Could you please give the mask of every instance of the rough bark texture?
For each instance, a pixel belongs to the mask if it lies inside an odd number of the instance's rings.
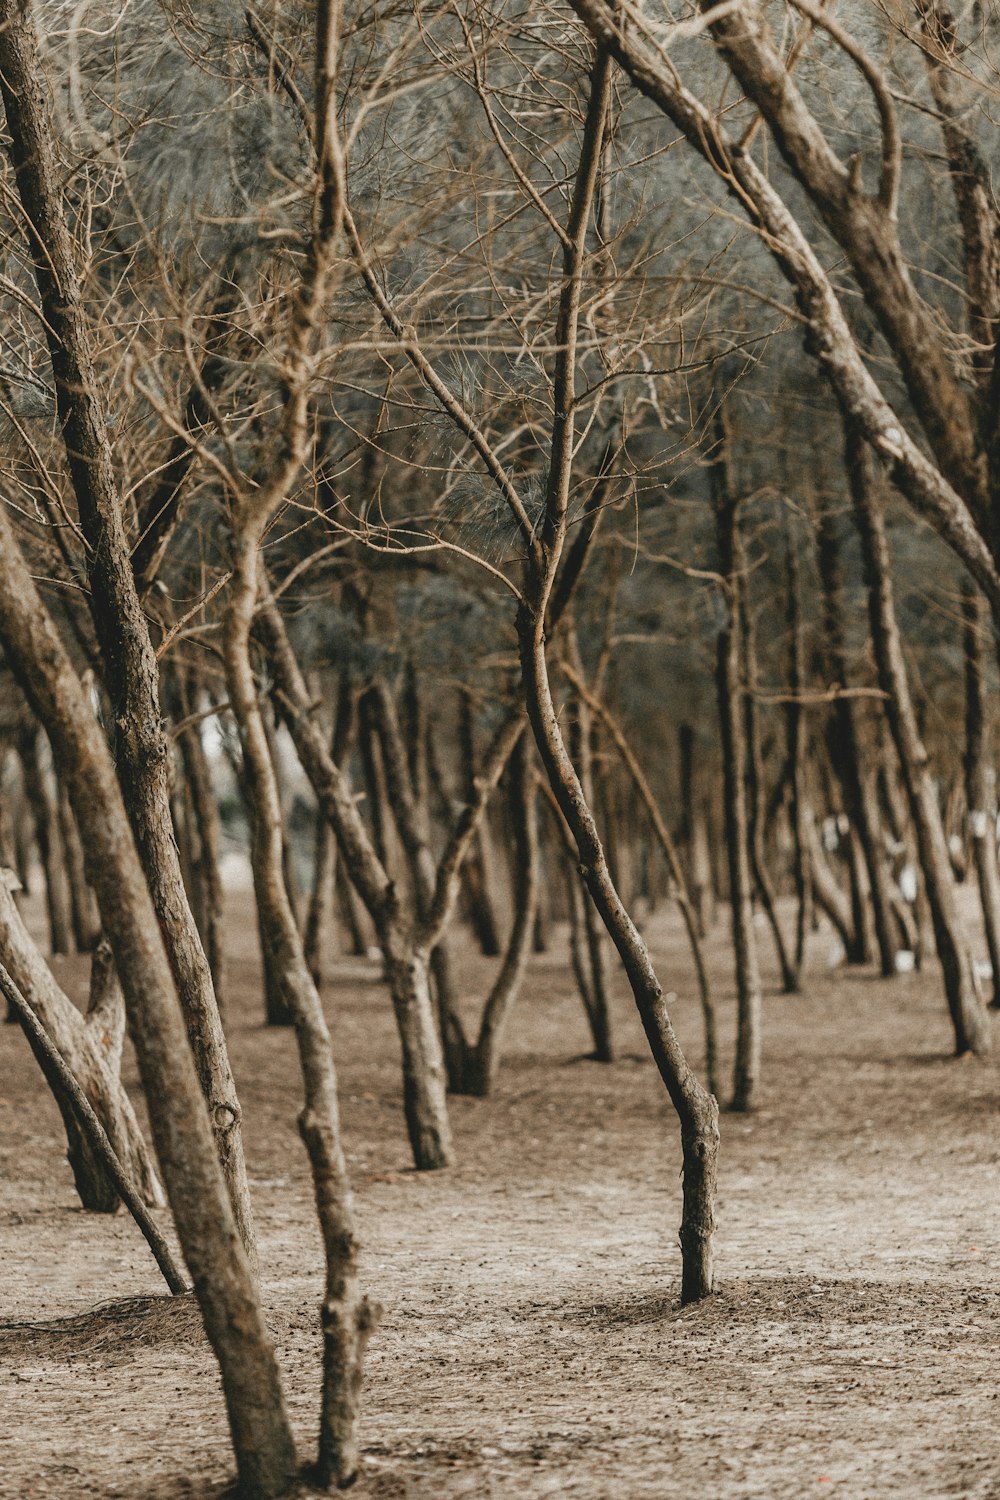
[[[110,423],[93,362],[81,299],[75,246],[66,220],[35,38],[28,15],[18,0],[2,0],[0,7],[0,80],[17,189],[29,228],[28,241],[42,307],[66,457],[87,549],[91,610],[114,714],[116,758],[123,794],[183,1004],[190,1044],[195,1056],[239,1230],[252,1262],[256,1255],[251,1206],[243,1155],[240,1111],[207,962],[185,892],[170,813],[168,778],[169,749],[160,709],[158,667],[134,580],[122,504],[109,439]]]
[[[4,512],[0,507],[0,638],[7,661],[49,734],[59,771],[77,818],[105,934],[113,949],[150,1114],[154,1141],[186,1261],[201,1305],[208,1337],[219,1361],[242,1491],[247,1500],[272,1500],[288,1491],[295,1474],[295,1453],[273,1350],[264,1321],[255,1281],[238,1233],[187,1037],[170,966],[106,741],[72,665],[30,578]],[[7,30],[0,46],[10,45],[12,32]]]

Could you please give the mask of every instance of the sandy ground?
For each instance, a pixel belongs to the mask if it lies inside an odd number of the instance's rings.
[[[879,981],[867,973],[826,970],[827,937],[817,936],[807,998],[781,997],[770,970],[762,1105],[752,1117],[723,1117],[717,1295],[694,1309],[678,1309],[679,1138],[622,983],[615,997],[620,1062],[605,1067],[582,1059],[588,1041],[562,948],[534,960],[513,1026],[507,1064],[492,1102],[452,1101],[461,1165],[451,1172],[419,1176],[408,1169],[393,1023],[374,963],[340,961],[325,992],[340,1066],[344,1122],[365,1248],[364,1285],[386,1308],[368,1362],[360,1495],[405,1500],[557,1496],[713,1500],[834,1495],[850,1500],[1000,1497],[1000,1238],[996,1063],[954,1062],[937,973]],[[58,1117],[16,1028],[0,1027],[0,1497],[203,1500],[221,1493],[232,1471],[217,1377],[190,1299],[162,1299],[156,1269],[130,1220],[82,1214],[75,1202]],[[317,1400],[320,1249],[294,1117],[300,1093],[291,1037],[264,1029],[248,911],[232,913],[231,1046],[247,1122],[266,1302],[304,1455],[311,1456]],[[679,926],[665,913],[649,927],[664,983],[679,990],[675,1021],[694,1061],[701,1059],[699,1018]],[[711,944],[724,1036],[731,1037],[734,1017],[723,924]],[[469,952],[463,970],[471,999],[485,991],[492,966]],[[82,999],[87,966],[73,959],[58,966],[67,989]]]

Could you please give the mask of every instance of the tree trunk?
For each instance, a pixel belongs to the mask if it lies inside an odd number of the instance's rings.
[[[194,825],[194,876],[198,883],[200,895],[200,931],[220,1012],[224,1015],[225,995],[225,958],[222,926],[225,900],[220,869],[221,821],[210,768],[201,733],[200,720],[186,724],[178,737]],[[198,713],[201,699],[196,678],[186,673],[179,680],[179,702],[182,718],[192,718]]]
[[[846,812],[860,845],[867,871],[873,921],[882,975],[887,978],[895,973],[896,938],[885,853],[881,835],[873,777],[865,771],[866,760],[855,701],[839,695],[833,705],[828,729],[830,757],[841,785]],[[847,655],[844,630],[845,612],[839,536],[835,517],[825,509],[820,517],[817,535],[817,556],[823,591],[823,630],[825,669],[828,683],[836,690],[848,687]],[[848,953],[848,962],[865,963],[869,955],[866,932],[870,924],[860,872],[854,867],[851,876],[854,946]]]
[[[805,655],[802,624],[801,587],[797,549],[794,534],[789,530],[787,551],[788,589],[786,622],[788,627],[788,681],[789,699],[785,710],[787,756],[788,760],[789,814],[793,843],[793,864],[797,903],[796,934],[793,967],[794,990],[801,990],[807,936],[812,926],[813,878],[807,821],[811,815],[808,804],[808,767],[806,721],[801,698],[805,685]]]
[[[582,912],[585,938],[591,1025],[594,1042],[594,1059],[601,1062],[612,1062],[614,1058],[608,990],[607,940],[597,910],[585,891],[582,902]],[[569,727],[569,754],[577,773],[588,808],[596,806],[593,767],[593,717],[585,697],[578,692],[575,697]],[[567,657],[578,682],[585,681],[575,626],[570,623],[566,638]]]
[[[73,947],[70,901],[60,834],[57,799],[50,776],[40,754],[40,732],[34,724],[25,724],[19,736],[18,746],[27,798],[30,804],[34,821],[36,842],[44,877],[51,954],[67,955]]]
[[[853,427],[846,432],[846,460],[868,584],[871,628],[880,684],[886,695],[886,710],[906,788],[931,907],[933,925],[954,1032],[956,1054],[988,1052],[990,1045],[989,1025],[979,997],[972,961],[959,916],[944,830],[928,756],[919,732],[894,610],[889,554],[880,502],[875,492],[864,440]]]
[[[122,792],[184,1009],[190,1045],[194,1053],[239,1231],[252,1264],[257,1255],[243,1153],[240,1110],[209,970],[184,889],[170,813],[168,778],[169,747],[160,710],[158,666],[135,584],[110,440],[113,427],[94,368],[90,336],[82,309],[76,248],[66,219],[35,38],[28,12],[15,0],[0,0],[0,88],[5,106],[15,180],[26,223],[32,227],[28,239],[42,308],[65,452],[87,550],[90,605],[114,718],[115,755]]]
[[[294,1025],[306,1096],[298,1123],[312,1169],[315,1201],[326,1253],[326,1287],[322,1310],[324,1348],[318,1468],[322,1486],[346,1487],[356,1478],[359,1460],[356,1426],[364,1351],[375,1314],[357,1286],[358,1244],[355,1234],[351,1193],[340,1136],[336,1075],[330,1039],[319,995],[309,971],[287,884],[284,856],[284,813],[273,748],[250,660],[250,633],[258,596],[259,524],[240,525],[239,512],[235,521],[233,584],[223,628],[223,648],[230,705],[238,727],[251,821],[251,858],[259,920],[283,1001]]]
[[[477,1040],[470,1050],[464,1091],[476,1097],[486,1097],[492,1090],[500,1064],[502,1039],[511,1010],[521,987],[531,945],[538,883],[538,850],[535,773],[527,745],[522,736],[512,755],[510,803],[514,861],[514,918],[502,964],[483,1010]]]
[[[679,730],[681,777],[682,829],[687,851],[688,889],[697,920],[699,937],[704,938],[715,924],[715,897],[706,802],[695,767],[695,731],[690,724],[682,723]]]
[[[328,929],[331,923],[336,883],[337,851],[333,831],[327,819],[317,814],[316,825],[313,887],[303,938],[307,963],[317,987],[321,987],[323,978],[323,961]],[[349,754],[356,723],[356,692],[348,673],[345,669],[340,676],[331,742],[331,755],[336,765],[342,764]]]
[[[451,1165],[453,1145],[446,1103],[441,1045],[435,1025],[429,979],[429,955],[416,940],[412,917],[408,919],[401,906],[399,892],[380,861],[348,781],[330,755],[328,746],[310,714],[310,697],[273,597],[265,596],[255,622],[267,648],[286,719],[303,768],[311,784],[322,814],[329,819],[337,838],[342,863],[367,908],[378,935],[402,1047],[404,1107],[415,1165],[423,1171]]]
[[[63,1114],[71,1144],[70,1159],[79,1184],[79,1168],[84,1158],[89,1163],[88,1174],[95,1183],[99,1173],[103,1191],[111,1195],[116,1206],[119,1198],[125,1203],[150,1247],[172,1294],[181,1295],[189,1289],[175,1264],[168,1244],[125,1168],[88,1097],[6,968],[0,962],[0,991],[19,1020],[32,1050]],[[74,1159],[73,1142],[75,1138],[78,1150]]]
[[[86,880],[84,855],[74,817],[67,798],[63,791],[59,798],[58,811],[60,832],[70,899],[72,921],[76,950],[81,953],[91,952],[99,941],[100,933],[99,920],[92,892]]]
[[[0,640],[8,663],[51,738],[55,759],[80,829],[90,879],[121,982],[159,1158],[184,1253],[221,1373],[244,1500],[270,1500],[287,1492],[295,1477],[295,1452],[273,1349],[264,1321],[255,1280],[240,1239],[189,1046],[160,927],[137,853],[107,742],[19,552],[4,510],[0,507]],[[10,81],[34,91],[38,65],[33,50],[25,52],[22,15],[11,6],[0,17],[0,77],[11,126]]]
[[[992,969],[992,1008],[1000,1008],[1000,879],[997,863],[995,772],[991,780],[987,762],[986,701],[982,635],[989,625],[979,596],[970,583],[963,587],[962,606],[963,610],[966,702],[966,743],[964,765],[969,829],[977,875],[986,938]]]
[[[484,817],[465,863],[464,876],[472,929],[484,956],[496,957],[501,953],[500,926],[493,897],[495,864],[488,823]],[[465,688],[459,693],[458,740],[462,780],[462,795],[466,801],[471,799],[477,764],[475,745],[474,701],[471,690]]]
[[[737,551],[735,577],[740,618],[740,635],[743,659],[743,702],[745,722],[747,799],[747,839],[754,881],[773,939],[785,993],[795,993],[797,980],[777,914],[776,894],[767,864],[765,844],[765,778],[759,707],[757,701],[756,633],[749,596],[745,554],[738,515],[734,524]]]
[[[729,476],[728,431],[723,411],[719,414],[719,444],[711,466],[719,564],[725,590],[725,622],[718,638],[716,675],[724,781],[724,799],[730,898],[738,1009],[738,1024],[732,1109],[745,1112],[753,1107],[760,1068],[762,993],[752,909],[752,885],[747,804],[747,760],[743,688],[739,565],[741,553],[739,537],[738,502]]]
[[[13,898],[14,873],[4,871],[0,873],[0,960],[90,1101],[123,1168],[146,1203],[159,1208],[166,1202],[130,1101],[120,1081],[120,1062],[124,1028],[124,1014],[116,982],[109,1001],[98,1005],[98,994],[86,1021],[58,985],[30,937]],[[57,1090],[56,1095],[67,1131],[68,1155],[81,1205],[90,1211],[113,1213],[119,1205],[119,1193],[102,1161],[96,1158],[74,1112]],[[102,959],[99,952],[94,959],[95,975],[100,969]]]

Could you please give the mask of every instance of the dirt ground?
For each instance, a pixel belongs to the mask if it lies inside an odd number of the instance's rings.
[[[615,998],[620,1061],[607,1067],[582,1059],[588,1040],[561,946],[534,961],[512,1027],[507,1064],[492,1102],[452,1101],[461,1164],[451,1172],[419,1176],[408,1169],[394,1027],[374,962],[340,960],[325,993],[340,1066],[343,1116],[365,1248],[364,1286],[386,1311],[369,1351],[363,1437],[365,1474],[354,1493],[386,1500],[563,1496],[708,1500],[836,1495],[846,1500],[1000,1497],[1000,1239],[996,1065],[949,1059],[949,1028],[936,972],[888,981],[826,967],[829,937],[816,935],[807,998],[781,997],[769,969],[762,1105],[752,1117],[723,1116],[717,1296],[690,1311],[678,1309],[679,1146],[676,1128],[622,983]],[[131,1221],[83,1214],[74,1200],[59,1121],[17,1029],[0,1027],[0,1497],[209,1500],[233,1473],[217,1377],[191,1299],[164,1299],[155,1266]],[[304,1455],[311,1454],[317,1404],[320,1261],[306,1162],[293,1127],[300,1089],[290,1035],[264,1030],[249,911],[232,912],[231,1046],[245,1112],[267,1306]],[[675,1020],[693,1061],[701,1062],[700,1027],[681,930],[666,912],[648,930],[665,984],[679,989]],[[724,1036],[731,1039],[734,1013],[722,923],[711,945]],[[492,966],[467,953],[463,973],[471,997],[484,992]],[[57,966],[66,988],[83,998],[86,964],[70,959]]]

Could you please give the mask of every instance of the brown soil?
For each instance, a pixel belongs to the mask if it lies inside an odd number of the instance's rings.
[[[364,1477],[354,1494],[411,1500],[554,1496],[718,1500],[831,1494],[857,1500],[1000,1496],[1000,1220],[997,1209],[997,1065],[949,1059],[949,1029],[936,973],[889,981],[824,967],[829,939],[817,936],[807,999],[769,993],[762,1107],[751,1117],[723,1117],[717,1296],[692,1310],[678,1309],[679,1148],[675,1125],[622,984],[615,1005],[621,1061],[606,1067],[582,1059],[588,1040],[562,951],[533,961],[495,1100],[452,1102],[461,1166],[423,1177],[408,1170],[394,1029],[374,963],[344,959],[326,992],[341,1072],[343,1114],[365,1246],[364,1285],[386,1310],[369,1352],[364,1427]],[[0,1497],[202,1500],[220,1494],[232,1472],[218,1381],[190,1299],[163,1299],[155,1268],[131,1221],[83,1214],[75,1202],[58,1119],[18,1030],[0,1034],[0,1383]],[[265,1295],[304,1454],[311,1445],[317,1404],[320,1249],[294,1117],[300,1092],[290,1035],[263,1029],[249,913],[233,913],[232,1038],[256,1194]],[[674,1011],[693,1060],[701,1060],[699,1021],[679,926],[664,914],[649,931],[663,978],[684,991]],[[723,926],[711,944],[725,1037],[734,1024]],[[484,991],[491,966],[469,953],[464,974],[471,994]],[[86,965],[72,960],[57,966],[66,987],[82,999]]]

